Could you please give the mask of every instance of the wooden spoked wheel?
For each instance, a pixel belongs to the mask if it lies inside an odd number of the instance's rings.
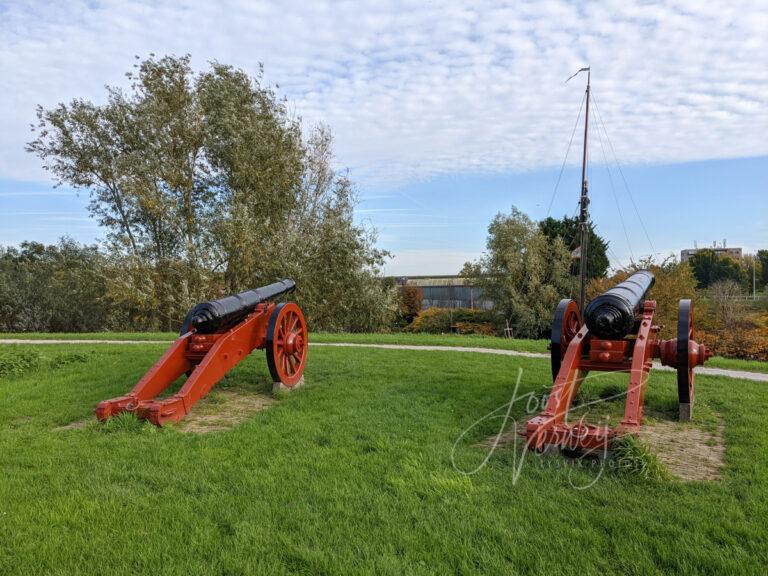
[[[551,365],[553,381],[557,376],[568,346],[581,328],[583,323],[579,308],[575,300],[569,299],[562,299],[556,309],[552,325],[550,346],[551,358]]]
[[[694,361],[691,357],[690,350],[690,343],[694,341],[693,326],[693,307],[691,299],[681,299],[679,305],[677,336],[677,376],[679,404],[689,406],[693,404],[694,394]]]
[[[278,382],[288,387],[293,387],[301,380],[306,363],[308,348],[308,333],[305,319],[299,306],[292,302],[278,304],[275,308],[270,317],[267,329],[267,342],[266,349],[268,366],[274,382]]]

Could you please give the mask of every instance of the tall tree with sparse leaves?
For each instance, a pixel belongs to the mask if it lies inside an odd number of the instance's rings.
[[[144,317],[145,327],[173,328],[196,301],[242,290],[289,276],[298,280],[298,299],[305,308],[313,328],[373,329],[396,309],[393,291],[384,288],[378,272],[387,254],[376,249],[372,231],[353,224],[354,190],[347,176],[332,170],[332,137],[324,127],[305,130],[299,119],[290,116],[284,100],[262,82],[262,70],[255,78],[233,67],[213,62],[205,72],[194,74],[189,57],[153,57],[137,62],[129,76],[129,89],[107,87],[107,103],[99,105],[80,99],[48,109],[38,108],[36,134],[26,149],[39,156],[59,183],[91,192],[90,212],[107,230],[111,264],[124,271],[110,280],[110,296],[114,302]]]

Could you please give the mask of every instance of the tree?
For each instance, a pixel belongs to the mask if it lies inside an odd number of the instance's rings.
[[[551,240],[560,237],[570,252],[580,246],[579,218],[564,216],[561,220],[549,217],[539,223],[540,230]],[[589,222],[588,262],[587,277],[591,279],[605,276],[609,266],[609,261],[607,253],[609,243],[597,233],[593,223]],[[574,260],[571,267],[572,274],[577,275],[579,266],[578,260]]]
[[[538,338],[549,333],[553,311],[559,300],[573,292],[573,282],[569,273],[570,254],[561,237],[557,236],[552,240],[526,215],[513,207],[511,214],[497,214],[488,227],[487,251],[478,261],[466,264],[460,274],[470,280],[472,284],[483,288],[486,296],[493,301],[497,312],[512,325],[516,335],[521,337]]]
[[[743,295],[743,291],[739,283],[729,279],[724,279],[713,283],[708,290],[710,297],[715,305],[716,317],[719,323],[719,327],[728,328],[732,327],[736,319],[740,303],[739,298]]]
[[[762,263],[757,254],[744,254],[741,259],[736,261],[740,268],[741,284],[743,291],[752,294],[753,290],[753,278],[754,280],[754,289],[759,290],[763,288],[762,279]]]
[[[720,280],[730,279],[738,283],[743,283],[745,279],[741,268],[737,262],[728,256],[720,256],[714,250],[708,249],[702,249],[692,256],[688,261],[698,282],[698,287],[705,288]]]
[[[400,312],[407,322],[411,322],[418,315],[421,310],[423,302],[423,291],[419,286],[407,285],[402,286],[400,298]]]
[[[758,285],[764,287],[768,286],[768,250],[758,250],[756,255],[758,262],[758,270],[759,274],[758,281]]]
[[[91,191],[90,211],[108,231],[108,248],[113,266],[126,270],[110,282],[110,296],[141,326],[175,328],[194,302],[272,282],[279,277],[294,276],[300,289],[296,298],[305,306],[312,328],[366,329],[395,311],[394,294],[380,282],[380,268],[388,254],[375,248],[374,232],[353,224],[354,188],[347,176],[332,170],[332,137],[324,126],[305,131],[300,121],[290,115],[284,101],[262,83],[262,70],[255,78],[230,66],[213,62],[207,71],[195,75],[188,57],[151,57],[138,63],[128,76],[131,89],[107,87],[107,101],[103,106],[77,99],[49,110],[38,107],[36,137],[26,148],[40,157],[59,183]]]

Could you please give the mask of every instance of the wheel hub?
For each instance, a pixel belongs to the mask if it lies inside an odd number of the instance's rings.
[[[285,343],[285,351],[288,355],[292,355],[303,348],[303,339],[300,334],[294,332],[290,332],[287,337]]]

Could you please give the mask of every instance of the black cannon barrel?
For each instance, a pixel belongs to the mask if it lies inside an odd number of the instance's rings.
[[[653,286],[655,279],[653,274],[647,270],[640,270],[622,282],[593,299],[588,305],[585,311],[585,322],[591,334],[601,339],[620,339],[625,337],[633,328],[636,316],[640,313],[640,308],[646,293]]]
[[[295,289],[295,282],[291,279],[285,279],[266,286],[246,291],[219,299],[198,304],[189,311],[182,325],[181,334],[184,334],[193,328],[199,333],[205,334],[218,332],[230,327],[241,320],[255,309],[257,305],[266,301],[291,292]]]

